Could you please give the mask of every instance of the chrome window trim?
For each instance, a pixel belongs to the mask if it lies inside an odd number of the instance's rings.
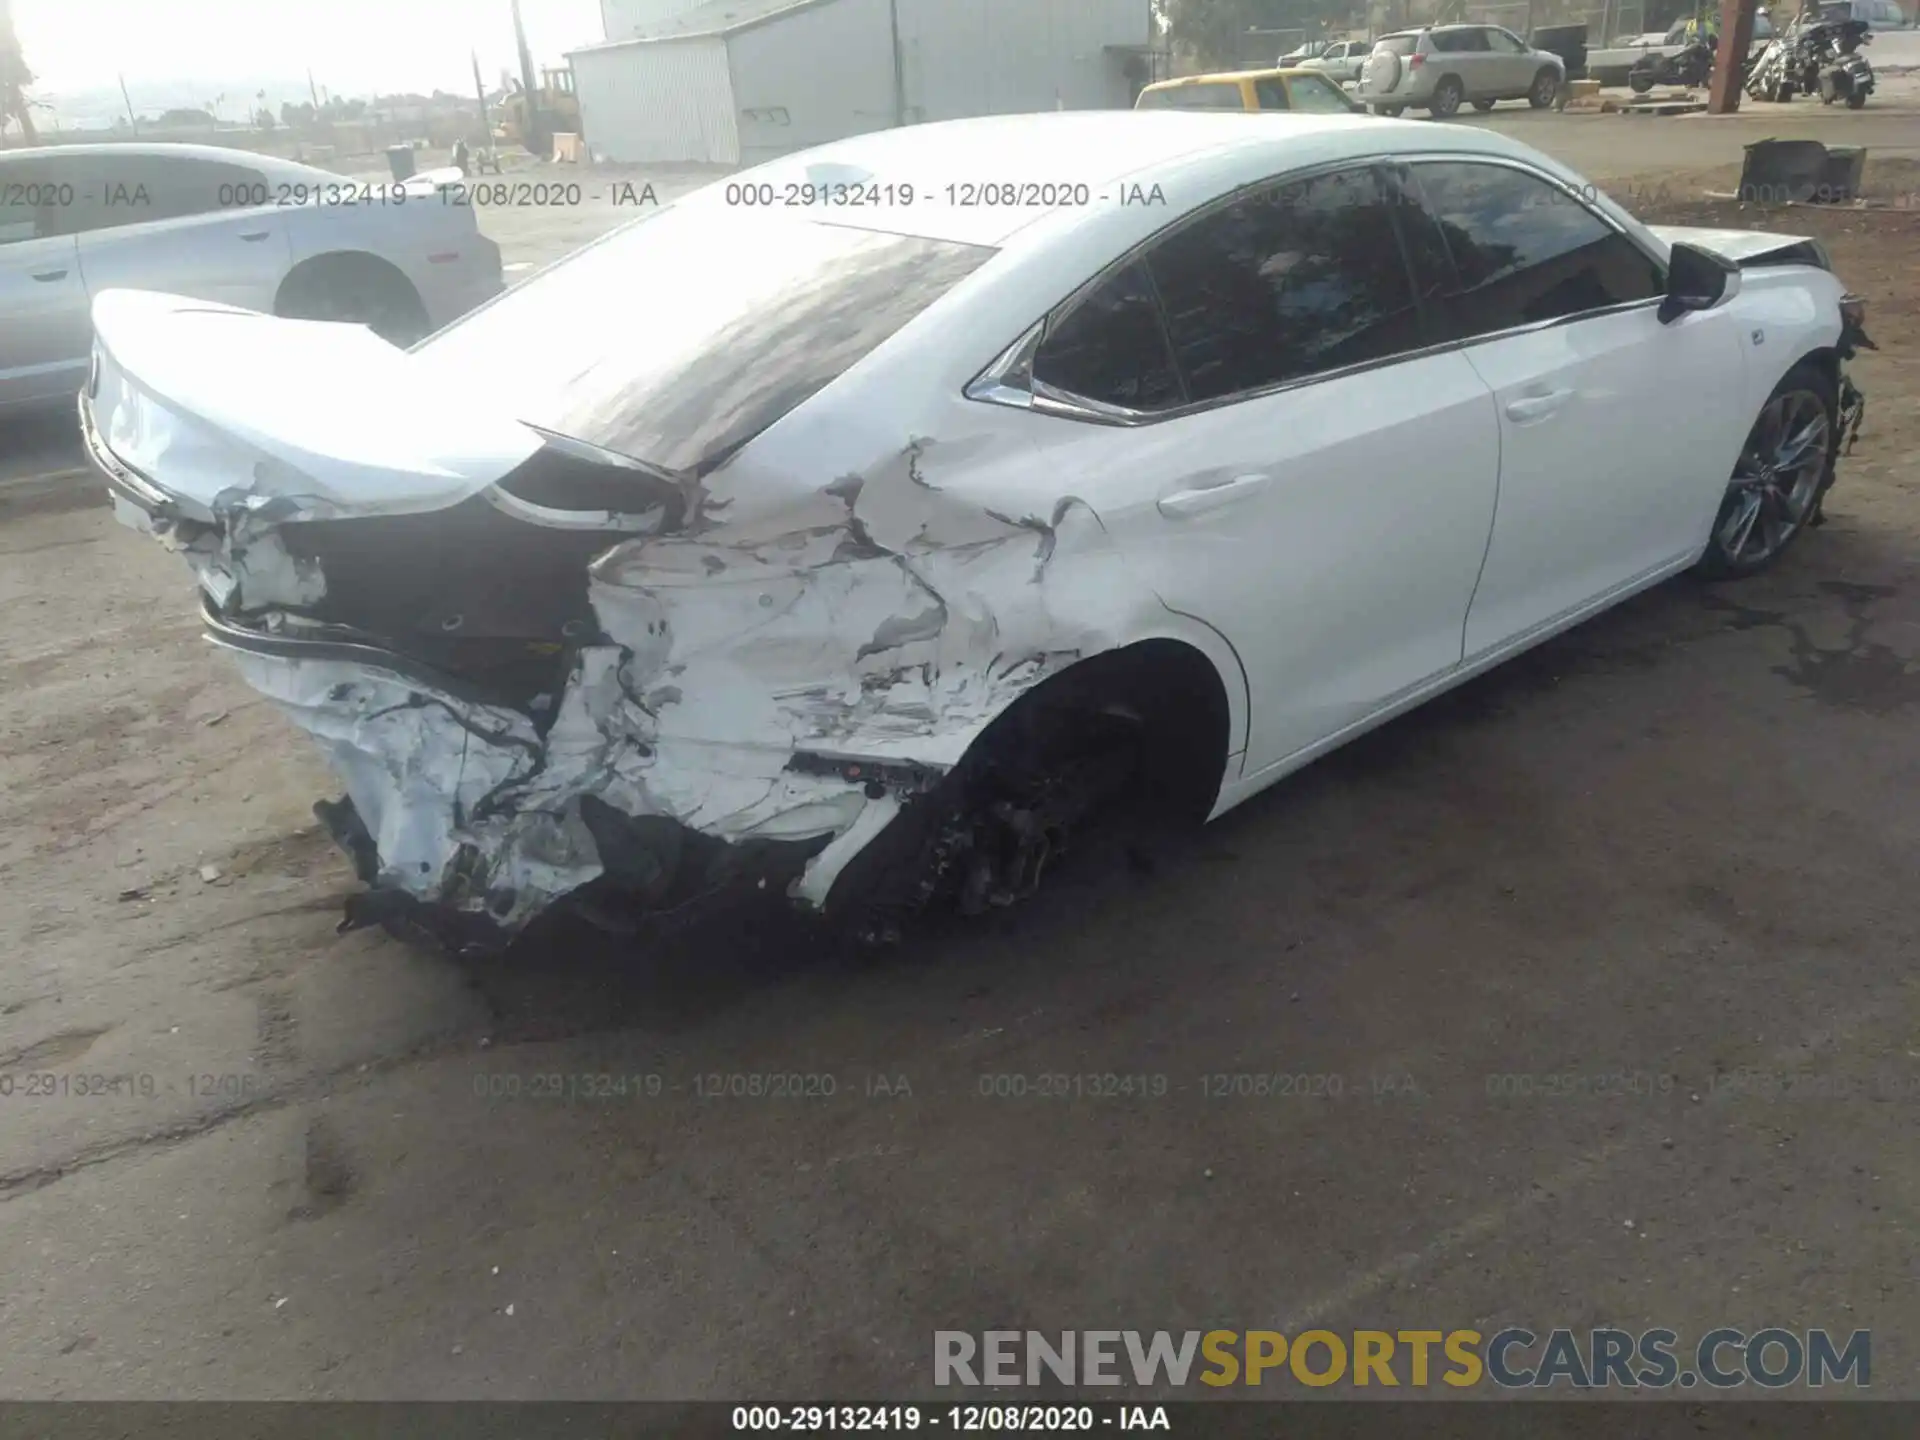
[[[1379,169],[1428,163],[1473,163],[1503,166],[1547,183],[1630,244],[1664,274],[1667,264],[1614,218],[1566,189],[1566,182],[1528,161],[1473,151],[1423,151],[1416,154],[1371,155],[1326,162],[1246,184],[1169,223],[1078,286],[991,362],[963,391],[966,398],[1082,422],[1131,428],[1161,423],[1421,359],[1606,316],[1658,307],[1663,295],[1634,300],[1458,339],[1443,340],[1383,357],[1198,402],[1148,412],[1114,406],[1049,387],[1031,377],[1031,365],[1051,321],[1066,314],[1087,295],[1159,243],[1252,192],[1282,184],[1298,183],[1351,169]]]

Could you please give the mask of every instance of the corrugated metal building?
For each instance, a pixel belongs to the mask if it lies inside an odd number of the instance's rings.
[[[614,162],[750,164],[825,141],[893,125],[995,113],[1129,106],[1143,72],[1150,35],[1149,0],[601,0],[607,42],[570,53],[587,142],[593,154]]]

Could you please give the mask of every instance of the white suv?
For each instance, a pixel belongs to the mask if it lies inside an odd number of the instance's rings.
[[[1531,47],[1507,30],[1494,25],[1456,24],[1400,32],[1380,38],[1363,66],[1356,98],[1368,108],[1391,117],[1410,107],[1426,108],[1436,117],[1452,116],[1464,101],[1485,112],[1502,99],[1526,99],[1535,109],[1552,107],[1565,83],[1565,62],[1556,55]]]

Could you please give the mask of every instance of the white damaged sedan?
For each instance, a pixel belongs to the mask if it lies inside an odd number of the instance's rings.
[[[1861,317],[1815,241],[1745,232],[1649,230],[1561,165],[1500,134],[1363,118],[1120,112],[1006,117],[904,128],[840,142],[721,181],[613,233],[406,352],[357,327],[283,319],[158,294],[103,293],[81,426],[122,519],[179,552],[197,575],[208,636],[324,751],[346,794],[316,807],[366,883],[344,922],[424,928],[461,946],[504,942],[555,903],[618,900],[639,915],[766,885],[875,934],[929,903],[976,910],[1029,892],[1076,827],[1125,809],[1169,823],[1205,821],[1370,727],[1681,570],[1736,577],[1771,563],[1817,516],[1861,400],[1844,373]]]

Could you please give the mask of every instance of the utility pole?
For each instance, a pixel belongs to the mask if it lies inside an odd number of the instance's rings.
[[[512,20],[520,64],[525,110],[522,139],[523,145],[534,154],[544,156],[552,151],[546,128],[546,117],[540,106],[533,63],[522,20],[520,0],[510,0]]]
[[[139,133],[137,120],[127,90],[123,74],[119,74],[118,79],[126,108],[129,124],[134,138],[138,138]]]
[[[899,25],[898,0],[889,0],[889,11],[891,46],[894,125],[897,129],[906,123],[906,112],[902,49]]]
[[[317,116],[317,114],[321,107],[319,95],[310,66],[306,74],[309,82],[310,99]]]
[[[490,149],[492,142],[492,129],[487,109],[484,84],[478,64],[477,52],[470,52],[473,76],[482,130],[482,147]]]
[[[1720,41],[1710,84],[1708,114],[1732,114],[1739,109],[1745,60],[1751,46],[1757,0],[1721,0]]]

